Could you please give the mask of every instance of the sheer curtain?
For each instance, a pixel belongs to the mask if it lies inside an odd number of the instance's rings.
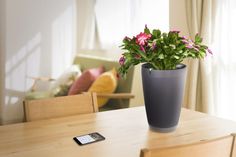
[[[151,29],[155,28],[159,28],[164,31],[167,31],[169,28],[169,2],[161,0],[118,0],[120,1],[114,0],[96,0],[95,10],[97,26],[100,45],[102,49],[107,49],[115,51],[120,51],[119,47],[123,38],[126,36],[133,36],[142,31],[146,23]]]
[[[235,115],[236,107],[236,99],[235,101],[236,93],[236,51],[235,47],[236,41],[236,19],[235,21],[236,13],[236,0],[216,0],[217,7],[216,14],[216,19],[214,27],[214,38],[213,43],[211,46],[214,52],[212,67],[213,73],[212,81],[214,85],[214,89],[213,92],[214,96],[215,114],[222,117],[234,120],[236,120],[236,113]]]
[[[95,46],[96,42],[96,35],[95,31],[96,31],[95,13],[94,9],[96,1],[97,0],[76,0],[77,19],[76,21],[77,31],[77,45],[76,43],[77,48],[77,52],[78,52],[82,49],[93,49],[97,46]]]
[[[185,95],[183,105],[185,107],[195,110],[208,113],[214,113],[213,92],[212,75],[211,56],[209,56],[205,59],[201,60],[194,59],[190,59],[186,60],[187,67],[188,67],[186,84],[185,89]],[[186,4],[186,11],[187,21],[190,39],[191,37],[193,41],[196,33],[199,33],[202,38],[203,36],[203,42],[207,45],[211,44],[213,35],[212,30],[213,32],[213,25],[215,17],[215,5],[214,0],[185,0]]]

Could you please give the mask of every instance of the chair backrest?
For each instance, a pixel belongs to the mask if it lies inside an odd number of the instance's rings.
[[[90,113],[97,112],[98,110],[96,93],[85,93],[77,95],[51,98],[47,99],[33,100],[24,101],[24,108],[26,121],[32,121],[45,119],[61,117],[79,114]]]
[[[216,139],[203,141],[196,143],[184,145],[170,147],[162,148],[158,148],[142,149],[140,155],[140,157],[236,157],[236,147],[234,143],[235,139],[235,134],[231,134],[233,135],[223,137]]]

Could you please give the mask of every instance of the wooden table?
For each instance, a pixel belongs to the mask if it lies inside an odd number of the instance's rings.
[[[11,157],[139,157],[140,148],[156,146],[160,147],[190,143],[222,136],[227,135],[233,132],[236,132],[236,122],[221,119],[197,112],[184,109],[182,109],[181,118],[177,130],[171,133],[157,133],[150,130],[147,123],[144,107],[137,107],[133,108],[112,111],[102,112],[94,114],[88,114],[63,118],[54,119],[10,125],[2,126],[0,128],[0,157]],[[98,132],[105,136],[107,140],[83,146],[77,145],[72,139],[74,136],[86,134],[92,132]]]

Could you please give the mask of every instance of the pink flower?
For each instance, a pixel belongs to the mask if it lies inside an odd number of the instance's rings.
[[[209,54],[210,52],[211,56],[213,54],[211,50],[208,48],[207,50]]]
[[[125,59],[123,55],[119,60],[120,65],[124,65],[125,61]]]
[[[157,46],[156,47],[156,42],[153,42],[151,48],[151,50],[154,50]]]
[[[145,51],[145,50],[143,46],[141,45],[140,44],[140,48],[144,53]]]
[[[195,48],[195,45],[192,40],[181,39],[183,40],[181,40],[186,46],[186,48],[191,49]],[[195,49],[196,51],[198,50],[196,49]]]
[[[191,49],[194,47],[191,45],[187,45],[186,48]]]
[[[136,36],[136,43],[140,45],[140,46],[144,46],[147,42],[147,40],[151,38],[151,34],[142,33],[142,32]]]
[[[180,40],[185,44],[189,44],[190,43],[186,40],[184,39]]]
[[[193,40],[189,39],[189,43],[192,45],[194,45],[194,44]]]

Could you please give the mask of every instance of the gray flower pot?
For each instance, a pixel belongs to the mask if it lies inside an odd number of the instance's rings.
[[[175,130],[177,126],[179,119],[181,108],[182,101],[184,90],[186,74],[186,65],[182,64],[178,65],[176,70],[154,70],[150,69],[150,64],[142,64],[142,79],[144,96],[146,112],[148,122],[151,129],[158,132],[170,132]]]

